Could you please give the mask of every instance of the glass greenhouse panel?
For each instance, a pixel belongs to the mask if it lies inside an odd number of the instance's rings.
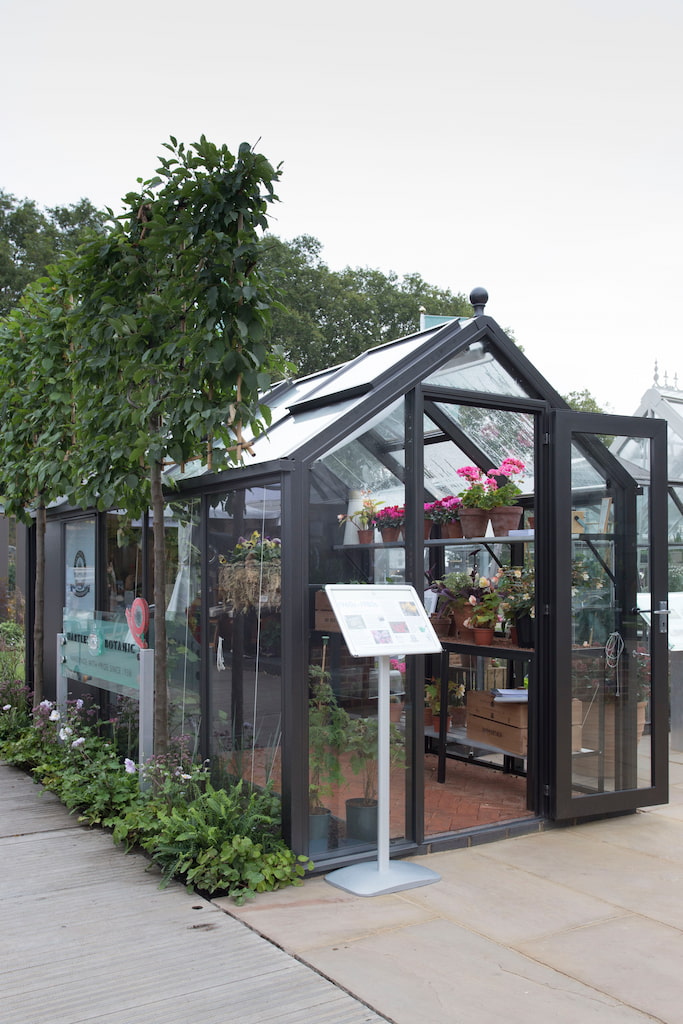
[[[572,567],[571,590],[572,637],[571,660],[572,702],[572,777],[575,794],[591,794],[651,786],[649,738],[644,732],[651,686],[650,615],[650,490],[624,474],[624,480],[611,480],[615,470],[609,459],[600,464],[602,442],[598,435],[577,435],[572,451]],[[649,438],[634,439],[643,454],[642,465],[649,466]]]
[[[535,415],[508,410],[483,408],[438,402],[435,407],[455,425],[482,454],[495,466],[510,457],[520,460],[524,465],[524,491],[532,493],[534,489],[534,433]]]
[[[405,576],[405,552],[402,531],[405,501],[404,478],[404,402],[401,398],[312,465],[310,497],[310,543],[309,724],[309,852],[317,861],[341,852],[372,850],[377,843],[377,666],[373,658],[354,658],[349,654],[323,588],[326,583],[403,583]],[[391,840],[400,840],[406,835],[406,745],[406,664],[399,654],[392,661],[390,685],[392,694]]]
[[[520,381],[514,378],[504,369],[493,355],[483,350],[479,353],[474,345],[472,350],[459,353],[424,380],[424,384],[483,393],[513,396],[528,396],[529,392],[525,389]]]
[[[210,633],[208,639],[210,704],[210,743],[212,774],[221,785],[239,779],[260,787],[272,780],[276,792],[281,790],[281,713],[282,697],[281,654],[281,495],[278,483],[263,487],[230,489],[211,496],[208,526],[208,613]]]

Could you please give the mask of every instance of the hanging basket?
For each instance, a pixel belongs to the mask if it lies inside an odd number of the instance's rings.
[[[245,562],[227,564],[221,567],[219,575],[219,585],[222,599],[230,603],[237,612],[245,612],[259,606],[279,610],[281,602],[281,560],[273,560],[263,563],[248,558]]]

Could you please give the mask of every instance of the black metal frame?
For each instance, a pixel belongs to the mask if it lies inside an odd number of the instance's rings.
[[[544,670],[548,679],[556,679],[556,685],[546,690],[550,704],[553,744],[549,752],[551,776],[551,815],[559,821],[627,811],[646,805],[666,802],[668,798],[667,738],[668,720],[667,678],[668,674],[666,635],[654,629],[651,636],[652,652],[652,787],[636,788],[635,779],[622,779],[623,789],[586,795],[572,795],[571,721],[566,713],[571,701],[571,676],[568,653],[571,649],[571,603],[569,589],[562,582],[570,578],[572,534],[567,530],[567,508],[571,508],[571,441],[575,435],[603,434],[649,438],[652,446],[650,497],[651,595],[652,604],[667,600],[667,471],[666,422],[659,420],[553,410],[549,416],[550,444],[548,509],[551,527],[549,540],[555,552],[556,575],[547,606],[548,642],[545,646]],[[617,534],[633,538],[633,542],[623,554],[616,574],[627,614],[635,607],[636,551],[635,544],[635,482],[602,444],[590,445],[590,438],[583,436],[582,443],[601,470],[610,472],[610,484],[618,495],[615,508],[618,515]]]
[[[405,398],[405,499],[409,511],[405,549],[406,580],[420,589],[423,579],[422,503],[424,498],[424,414],[483,466],[481,451],[451,423],[445,422],[434,403],[445,402],[522,412],[535,415],[537,614],[537,646],[532,699],[529,706],[529,801],[539,816],[565,816],[565,805],[557,799],[558,790],[570,781],[557,768],[562,763],[569,764],[567,726],[559,718],[555,681],[557,639],[565,635],[570,611],[564,598],[558,605],[555,572],[567,571],[567,548],[562,531],[568,478],[566,449],[569,428],[590,432],[643,435],[657,439],[653,469],[653,535],[662,537],[663,566],[653,564],[654,593],[666,595],[666,444],[662,463],[659,446],[666,426],[660,421],[569,413],[565,402],[492,319],[483,315],[465,322],[452,322],[433,332],[422,348],[400,359],[375,380],[351,389],[359,401],[352,410],[309,440],[290,458],[205,476],[178,484],[182,498],[201,496],[201,555],[202,589],[207,585],[209,513],[211,495],[231,489],[279,483],[282,497],[282,793],[284,838],[297,851],[308,849],[308,711],[309,589],[309,505],[313,462],[399,399]],[[422,384],[439,367],[477,341],[485,345],[528,395],[483,394]],[[655,788],[651,791],[602,795],[571,808],[573,817],[622,810],[666,798],[667,744],[666,700],[657,700],[653,728]],[[424,849],[423,716],[412,713],[408,755],[413,766],[406,779],[406,838],[400,849],[407,852]],[[407,683],[414,710],[422,695],[423,659],[413,658]],[[205,709],[209,706],[208,644],[202,644],[201,697]],[[312,394],[308,401],[292,407],[300,411],[335,402],[335,396]],[[208,602],[202,601],[202,636],[209,636]],[[202,743],[209,750],[209,714],[202,715]],[[429,844],[450,847],[464,843],[460,835]],[[657,652],[663,665],[666,660],[666,646]],[[334,375],[325,378],[324,389],[329,391]],[[355,857],[343,855],[335,862],[344,864]],[[55,517],[85,513],[73,510]],[[387,346],[387,363],[391,358],[391,346]]]

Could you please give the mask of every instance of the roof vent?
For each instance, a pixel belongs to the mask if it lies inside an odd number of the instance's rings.
[[[474,310],[474,316],[484,315],[484,309],[489,297],[488,292],[483,287],[476,287],[471,292],[469,298]]]

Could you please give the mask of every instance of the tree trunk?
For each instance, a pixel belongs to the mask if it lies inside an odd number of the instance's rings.
[[[155,461],[150,468],[151,497],[153,517],[154,607],[155,654],[154,659],[154,748],[155,754],[163,755],[168,752],[169,740],[167,670],[166,601],[165,572],[166,566],[165,549],[164,504],[161,477],[161,462]]]
[[[45,551],[46,509],[41,500],[36,512],[35,527],[36,531],[35,552],[35,607],[33,637],[33,706],[37,707],[43,699],[44,693],[44,610],[45,588]]]

